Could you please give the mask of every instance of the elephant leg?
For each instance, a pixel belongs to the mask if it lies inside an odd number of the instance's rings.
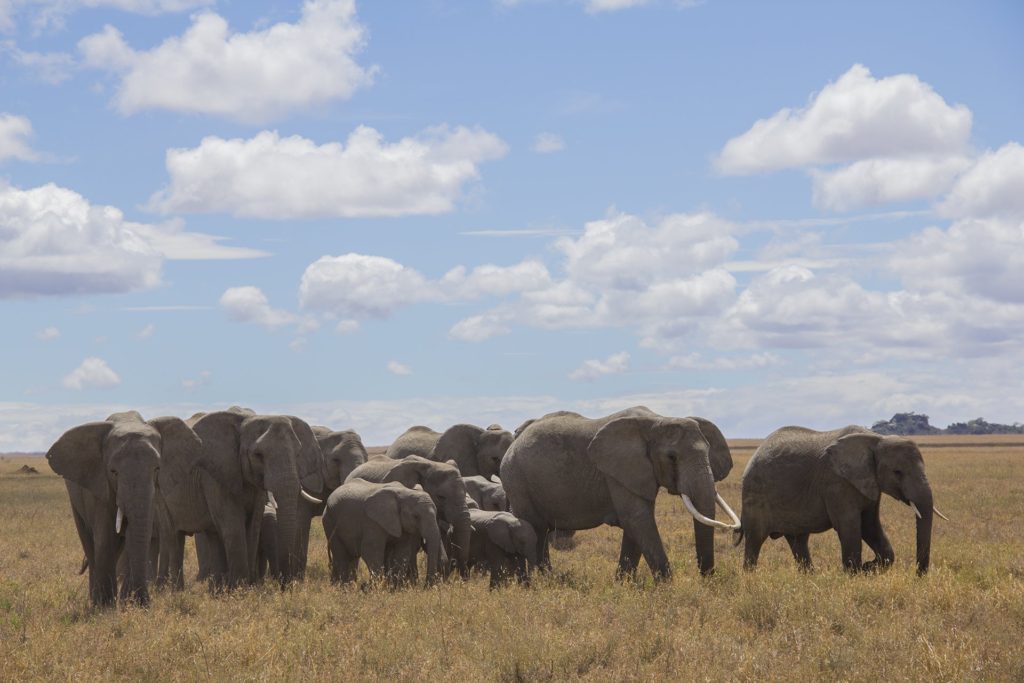
[[[294,578],[303,581],[308,560],[308,547],[311,523],[316,511],[312,503],[303,499],[299,504],[297,512],[297,522],[295,540],[295,553],[296,561]]]
[[[641,555],[641,549],[639,544],[625,531],[623,531],[616,578],[620,580],[629,577],[634,577],[636,573]]]
[[[196,580],[201,581],[209,578],[211,573],[210,562],[210,542],[207,536],[206,532],[197,532],[193,536],[197,560],[198,570]]]
[[[805,570],[809,570],[812,565],[808,546],[809,534],[788,534],[785,536],[792,553],[800,569]]]
[[[360,554],[372,578],[376,579],[384,575],[386,568],[386,539],[375,534],[367,534],[363,539],[360,548]]]
[[[338,543],[332,550],[331,555],[331,579],[332,583],[349,583],[355,580],[358,558],[351,556],[342,544]]]
[[[522,555],[516,555],[514,563],[514,574],[518,583],[524,586],[529,586],[530,582],[526,557]]]
[[[887,568],[894,562],[894,554],[892,546],[881,525],[879,514],[879,507],[877,503],[873,508],[865,511],[861,518],[861,526],[862,538],[875,554],[875,558],[871,561],[864,563],[861,568],[865,570],[883,569]]]
[[[100,510],[94,516],[93,534],[94,546],[94,553],[90,561],[90,592],[94,604],[98,606],[105,606],[114,604],[117,591],[117,573],[116,569],[119,547],[119,536],[114,532],[113,525],[109,523],[108,516]]]
[[[616,482],[609,480],[609,488],[616,514],[625,535],[629,535],[638,546],[656,581],[670,579],[672,572],[654,517],[654,502],[641,498]]]
[[[247,524],[247,517],[241,505],[217,482],[208,476],[204,476],[201,481],[204,496],[217,532],[220,537],[227,560],[227,586],[232,589],[251,580],[250,569],[255,566],[255,554],[251,559],[248,544],[249,528]]]
[[[749,528],[744,528],[745,543],[744,548],[744,568],[748,570],[753,570],[757,565],[761,548],[768,535],[759,529]]]
[[[534,529],[543,530],[537,534],[538,538],[538,552],[537,550],[538,563],[537,567],[540,572],[545,573],[550,572],[552,568],[550,556],[550,535],[555,530],[542,524]]]
[[[418,577],[416,566],[416,559],[420,543],[420,538],[413,536],[404,536],[391,544],[386,553],[386,569],[389,581],[393,586],[402,583],[415,583]]]
[[[859,514],[843,520],[835,526],[840,541],[843,566],[849,571],[860,571],[862,562],[862,545],[861,522]]]

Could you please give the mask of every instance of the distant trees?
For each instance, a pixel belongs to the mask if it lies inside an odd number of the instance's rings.
[[[977,435],[990,434],[1024,434],[1024,424],[1016,422],[1010,425],[991,423],[980,417],[966,422],[959,422],[949,425],[945,430],[930,425],[928,415],[909,412],[895,414],[889,421],[881,420],[874,423],[870,429],[878,434],[907,436],[937,434]]]

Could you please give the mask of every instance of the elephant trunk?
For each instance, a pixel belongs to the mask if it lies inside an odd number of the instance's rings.
[[[444,552],[439,529],[435,515],[425,514],[421,516],[420,529],[420,534],[425,543],[427,558],[427,585],[432,585],[437,582],[442,565]]]
[[[917,507],[920,515],[916,521],[916,552],[917,572],[920,576],[929,571],[931,536],[934,516],[932,491],[926,483],[924,488],[919,494],[909,498]]]
[[[694,517],[694,531],[697,562],[701,575],[709,575],[713,573],[715,561],[714,554],[714,527],[699,518],[714,520],[716,500],[716,492],[711,471],[706,469],[698,477],[688,478],[690,485],[683,493],[685,504],[687,496],[691,502],[686,506]]]
[[[149,604],[148,584],[150,555],[150,546],[152,538],[154,486],[152,480],[133,485],[126,481],[119,483],[116,498],[118,502],[118,509],[123,515],[124,522],[125,544],[123,552],[127,553],[127,571],[123,578],[124,583],[121,590],[122,598],[145,606]]]
[[[298,521],[298,506],[301,493],[297,474],[293,465],[289,467],[281,467],[272,474],[268,472],[265,481],[266,488],[274,497],[277,503],[277,523],[280,579],[282,587],[292,580],[298,567],[298,559],[296,555],[296,537]]]
[[[452,549],[460,575],[464,579],[469,579],[469,563],[471,527],[469,512],[463,496],[461,506],[454,502],[450,506],[446,512],[447,521],[453,526],[453,532],[451,537]]]

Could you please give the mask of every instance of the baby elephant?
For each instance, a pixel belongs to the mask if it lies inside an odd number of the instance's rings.
[[[837,430],[821,432],[799,427],[784,427],[770,434],[758,448],[747,465],[742,481],[742,507],[740,540],[745,536],[745,567],[751,568],[756,565],[761,547],[766,538],[786,537],[795,558],[802,567],[810,567],[809,534],[835,528],[841,544],[843,563],[849,571],[889,566],[894,558],[892,547],[882,528],[879,515],[881,493],[885,493],[912,507],[917,517],[917,568],[920,575],[928,570],[933,512],[933,497],[919,449],[909,438],[883,436],[853,425]],[[867,563],[861,563],[862,540],[875,552],[875,559]]]
[[[354,581],[359,558],[363,559],[372,577],[384,577],[394,586],[414,575],[410,563],[415,561],[418,549],[425,544],[427,555],[427,581],[429,585],[439,579],[439,570],[448,563],[436,519],[436,508],[427,492],[408,488],[397,482],[382,484],[353,479],[334,490],[328,499],[322,520],[327,540],[332,582],[349,582]]]
[[[468,495],[476,504],[479,509],[489,511],[508,511],[509,509],[505,492],[501,484],[490,481],[481,475],[462,477]]]
[[[470,541],[470,566],[490,570],[490,587],[494,588],[513,576],[522,584],[529,585],[528,569],[537,565],[537,538],[534,528],[527,522],[508,512],[470,509],[470,520],[473,528]]]

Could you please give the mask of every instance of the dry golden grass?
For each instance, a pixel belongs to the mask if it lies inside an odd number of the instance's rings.
[[[577,549],[553,553],[554,575],[537,578],[533,587],[488,591],[486,577],[424,589],[333,588],[327,580],[322,528],[315,522],[308,581],[283,592],[268,585],[214,598],[193,583],[182,594],[156,592],[151,609],[92,610],[87,603],[85,577],[76,575],[81,553],[61,480],[47,471],[43,460],[30,461],[46,473],[38,476],[12,474],[25,460],[0,461],[0,681],[67,680],[489,680],[865,680],[1024,681],[1024,537],[1018,525],[1024,513],[1024,438],[987,446],[924,448],[938,506],[954,520],[936,523],[931,574],[917,579],[913,569],[913,518],[904,507],[886,498],[882,516],[896,549],[898,565],[883,575],[847,576],[838,569],[838,545],[832,532],[811,538],[817,570],[809,575],[797,573],[783,540],[767,543],[757,572],[743,573],[740,553],[723,533],[718,538],[716,575],[700,580],[694,568],[691,522],[676,499],[659,500],[659,523],[677,573],[672,584],[654,586],[645,568],[637,582],[616,583],[617,533],[608,527],[580,533]],[[736,448],[736,467],[720,490],[739,506],[739,478],[751,450]],[[961,437],[961,443],[979,443],[978,437]]]

